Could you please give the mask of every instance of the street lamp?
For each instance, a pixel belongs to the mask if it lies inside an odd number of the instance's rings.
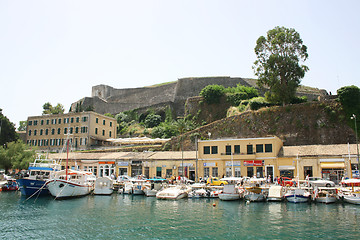
[[[359,153],[359,146],[358,142],[357,127],[357,119],[355,114],[352,114],[351,119],[354,119],[355,125],[355,133],[356,139],[357,153],[358,169],[359,175],[360,177],[360,168]]]

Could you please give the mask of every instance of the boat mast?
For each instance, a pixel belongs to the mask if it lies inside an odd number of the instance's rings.
[[[67,140],[67,152],[66,167],[66,182],[68,179],[68,160],[69,146],[69,137]]]

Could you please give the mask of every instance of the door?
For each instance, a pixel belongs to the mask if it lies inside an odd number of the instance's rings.
[[[269,178],[267,177],[271,176],[271,182],[273,182],[274,176],[274,167],[272,166],[266,166],[266,177]]]

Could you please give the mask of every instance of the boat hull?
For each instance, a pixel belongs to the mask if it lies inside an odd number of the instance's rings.
[[[43,196],[50,195],[50,194],[47,187],[46,182],[45,180],[38,180],[28,179],[24,178],[26,179],[20,179],[16,180],[19,186],[19,189],[22,195],[27,196],[37,195],[38,196]]]
[[[249,193],[245,195],[244,198],[245,200],[249,201],[258,202],[265,201],[265,196],[263,194],[259,193]]]
[[[293,194],[291,195],[286,195],[285,197],[288,202],[295,203],[304,203],[309,201],[309,197],[308,196],[300,195]]]
[[[315,201],[319,203],[326,203],[324,204],[335,203],[337,200],[338,199],[334,196],[325,196],[323,197],[319,197],[315,198]]]
[[[68,181],[57,179],[56,179],[47,183],[48,189],[51,195],[55,197],[56,199],[63,198],[67,198],[78,197],[88,195],[91,191],[93,186],[89,185],[84,185],[75,183]]]
[[[220,200],[229,201],[236,200],[240,200],[240,195],[237,193],[221,193],[219,194],[218,195],[218,196]]]
[[[353,196],[349,195],[344,195],[343,198],[344,201],[349,203],[354,204],[360,205],[360,197]]]

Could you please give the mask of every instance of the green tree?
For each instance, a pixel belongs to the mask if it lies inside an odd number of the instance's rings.
[[[18,131],[26,131],[27,125],[27,121],[20,121],[19,124]]]
[[[352,85],[353,86],[346,86],[339,89],[337,91],[338,98],[337,99],[341,104],[345,112],[348,125],[350,125],[355,131],[355,125],[354,120],[350,119],[353,114],[357,115],[356,116],[356,119],[359,123],[360,115],[360,88],[356,86]],[[360,128],[357,129],[358,133],[359,135],[360,133]]]
[[[18,134],[16,133],[16,129],[14,124],[11,122],[10,122],[8,118],[2,114],[2,109],[0,109],[0,146],[2,146],[8,142],[16,141],[18,138]]]
[[[270,94],[268,97],[270,101],[286,104],[295,96],[296,90],[305,74],[308,70],[308,66],[299,64],[308,58],[307,47],[304,45],[299,33],[295,31],[295,29],[276,26],[274,29],[268,31],[266,37],[262,36],[258,38],[256,43],[255,52],[257,59],[254,63],[253,67],[255,74],[258,78],[258,86],[263,88],[267,86],[270,90]]]
[[[145,119],[144,123],[146,127],[151,128],[152,128],[159,125],[161,122],[161,117],[160,115],[152,114],[148,114]]]
[[[225,87],[221,85],[216,85],[216,84],[214,85],[209,85],[202,89],[200,93],[200,96],[204,97],[205,100],[208,104],[219,103],[222,96],[224,96],[225,92]]]
[[[5,146],[0,146],[0,167],[5,169],[6,173],[9,169],[27,169],[29,165],[29,163],[33,161],[35,157],[35,152],[34,150],[30,150],[28,145],[24,144],[22,141],[18,140],[18,141],[11,142],[9,143]]]
[[[43,105],[43,115],[48,114],[63,114],[65,110],[64,111],[64,107],[63,105],[59,103],[54,107],[51,105],[52,104],[48,102]]]

